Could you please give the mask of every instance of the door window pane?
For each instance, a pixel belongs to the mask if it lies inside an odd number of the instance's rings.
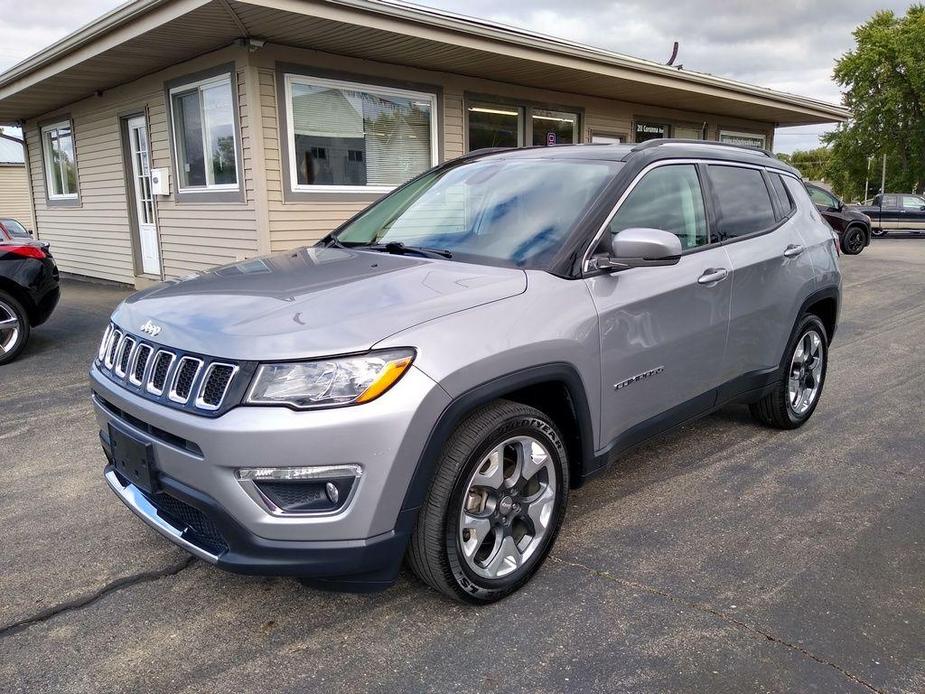
[[[503,147],[508,147],[512,148],[522,146],[523,112],[522,108],[497,105],[476,105],[468,107],[468,118],[469,152],[484,148]]]
[[[572,144],[577,143],[578,125],[578,114],[538,109],[532,109],[531,114],[533,137],[532,142],[534,146],[544,146],[560,144]]]
[[[77,183],[77,173],[75,152],[72,125],[68,122],[42,127],[43,153],[46,177],[47,191],[49,199],[61,199],[76,198],[78,190]]]
[[[813,202],[817,205],[828,208],[829,207],[837,207],[837,201],[827,192],[815,186],[807,186],[807,190]]]
[[[925,199],[912,195],[905,195],[903,198],[903,207],[905,210],[916,211],[920,211],[925,204]]]
[[[432,131],[435,103],[433,95],[383,89],[289,75],[290,154],[292,158],[293,186],[397,186],[431,167],[435,161]]]
[[[708,170],[718,209],[719,231],[722,239],[734,238],[768,229],[775,225],[775,216],[769,192],[761,172],[756,169],[731,166],[710,166]]]
[[[225,78],[175,90],[171,94],[171,102],[180,189],[224,187],[233,187],[238,185],[234,104],[230,79]]]
[[[785,218],[794,208],[794,203],[788,192],[780,174],[770,173],[769,178],[777,197],[783,212]]]
[[[709,243],[703,197],[695,165],[670,165],[657,168],[646,175],[636,186],[623,203],[609,225],[610,232],[614,234],[629,228],[653,228],[668,231],[678,236],[684,249],[705,245]]]

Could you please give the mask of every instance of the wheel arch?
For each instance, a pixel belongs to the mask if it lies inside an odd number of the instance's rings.
[[[37,308],[27,291],[11,280],[5,277],[0,276],[0,292],[5,292],[14,298],[25,309],[30,325],[35,323],[37,315]]]
[[[555,362],[532,367],[498,377],[472,388],[453,399],[444,410],[433,427],[419,459],[405,496],[398,522],[399,529],[409,529],[413,526],[434,476],[441,449],[449,437],[463,419],[476,408],[497,399],[508,399],[535,407],[553,418],[563,435],[569,456],[570,476],[573,487],[581,484],[584,470],[590,467],[594,458],[593,427],[590,407],[584,385],[576,367],[566,362]]]
[[[837,328],[839,309],[839,292],[836,288],[832,287],[814,292],[804,302],[797,316],[793,329],[795,331],[801,317],[806,314],[816,315],[822,322],[826,330],[828,340],[830,344]]]

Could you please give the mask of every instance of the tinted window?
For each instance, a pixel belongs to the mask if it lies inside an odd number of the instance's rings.
[[[760,170],[730,166],[710,166],[708,170],[716,201],[720,234],[723,239],[733,238],[768,229],[775,224],[775,217],[770,195]]]
[[[814,203],[823,207],[837,207],[838,205],[837,200],[831,195],[822,189],[815,186],[806,185],[806,187],[809,194]]]
[[[925,199],[912,195],[905,195],[903,198],[903,208],[907,210],[920,211],[925,204]]]
[[[894,195],[884,195],[882,199],[882,207],[885,208],[894,209],[899,207],[899,201],[898,196]]]
[[[30,236],[26,229],[17,221],[13,219],[0,219],[0,224],[2,224],[12,238],[30,238]]]
[[[703,198],[695,165],[672,165],[657,168],[646,175],[630,193],[611,222],[609,228],[613,234],[628,228],[637,227],[654,228],[672,232],[679,237],[683,249],[704,245],[709,242]]]
[[[775,192],[783,214],[782,216],[785,217],[793,210],[795,206],[793,201],[789,194],[783,181],[781,175],[772,172],[769,176],[772,186]]]

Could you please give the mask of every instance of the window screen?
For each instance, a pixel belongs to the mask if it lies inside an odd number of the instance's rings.
[[[695,165],[685,165],[660,166],[647,174],[636,186],[621,206],[608,227],[612,234],[634,227],[654,228],[672,232],[678,236],[684,249],[705,245],[709,242],[703,198]]]
[[[716,202],[720,237],[724,239],[735,238],[771,228],[775,223],[775,216],[769,192],[760,170],[733,166],[709,166],[708,171]]]

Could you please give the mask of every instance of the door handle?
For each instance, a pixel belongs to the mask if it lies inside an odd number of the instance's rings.
[[[783,254],[787,258],[793,258],[799,255],[804,251],[803,245],[793,244],[788,245]]]
[[[699,284],[705,285],[717,283],[725,279],[728,275],[728,271],[724,268],[708,268],[697,280]]]

